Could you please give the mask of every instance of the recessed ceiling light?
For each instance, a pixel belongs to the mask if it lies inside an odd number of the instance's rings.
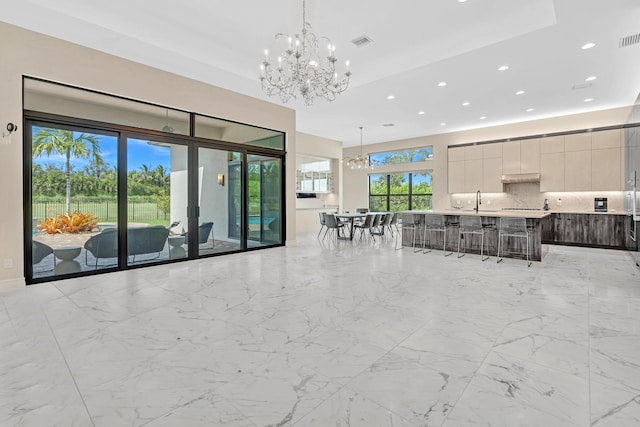
[[[592,42],[590,42],[585,44],[580,48],[584,50],[592,48],[596,46],[596,44]]]
[[[515,93],[517,95],[521,95],[525,93],[525,92],[524,90],[520,90]]]
[[[488,117],[485,116],[483,116],[479,118],[481,119],[479,120],[484,120]]]
[[[592,98],[588,98],[583,101],[585,102],[591,102],[595,99]]]
[[[419,110],[418,115],[423,115],[426,113],[424,111],[420,111]]]
[[[463,3],[467,1],[468,0],[458,0],[458,2]]]
[[[529,108],[525,111],[527,112],[531,112],[535,110],[534,108]]]
[[[470,104],[470,102],[465,102],[461,105],[464,106],[469,106]]]
[[[439,87],[443,87],[447,85],[447,83],[443,81],[439,83],[438,84]]]
[[[505,71],[509,69],[509,66],[505,65],[503,65],[499,67],[498,70],[501,71]]]
[[[440,125],[441,126],[446,126],[446,123],[445,122],[441,122]]]
[[[595,76],[590,76],[586,78],[585,81],[589,82],[590,81],[596,80],[598,78]]]
[[[388,95],[387,98],[389,100],[391,100],[395,98],[395,96],[393,95]]]

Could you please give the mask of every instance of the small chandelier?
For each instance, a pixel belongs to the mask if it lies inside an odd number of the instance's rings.
[[[265,49],[265,60],[260,64],[261,73],[260,80],[263,91],[269,96],[278,95],[284,104],[292,98],[296,99],[298,94],[304,99],[304,103],[308,106],[312,105],[315,97],[322,97],[330,101],[336,100],[337,95],[348,89],[350,74],[349,61],[346,61],[346,72],[340,77],[335,66],[337,59],[335,55],[335,47],[327,37],[317,37],[311,30],[311,25],[306,20],[306,7],[305,0],[303,0],[302,30],[301,34],[296,34],[292,37],[281,33],[275,35],[276,40],[282,37],[287,37],[288,47],[281,56],[277,57],[277,65],[269,63],[269,52]],[[318,45],[320,41],[326,43],[327,49],[325,54],[320,53]]]
[[[357,157],[348,159],[347,162],[347,166],[351,169],[369,169],[374,170],[374,165],[370,160],[368,155],[364,156],[362,153],[362,133],[364,127],[360,126],[360,153]]]

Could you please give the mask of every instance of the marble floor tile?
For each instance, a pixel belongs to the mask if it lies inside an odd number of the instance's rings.
[[[375,403],[361,395],[347,388],[343,388],[320,405],[295,424],[296,427],[325,427],[329,426],[342,427],[417,427],[418,425],[410,422],[391,411]]]
[[[592,381],[590,386],[591,400],[591,426],[603,427],[632,426],[636,426],[640,425],[640,390],[630,388],[626,388],[616,381],[612,381],[602,377],[599,377]]]
[[[289,353],[289,358],[316,371],[341,384],[345,384],[362,372],[385,354],[387,350],[382,348],[342,331],[331,330],[297,348]]]
[[[585,426],[589,423],[589,411],[585,410],[589,405],[589,378],[565,374],[556,370],[493,351],[486,359],[462,396],[457,402],[442,427],[447,427],[463,425],[498,426]]]
[[[589,374],[589,348],[587,339],[576,341],[567,337],[563,337],[559,334],[549,334],[523,331],[509,326],[504,330],[494,345],[493,350],[499,353],[514,356],[522,360],[556,369],[565,373],[587,378]]]
[[[263,426],[282,426],[295,424],[299,420],[329,398],[340,389],[340,385],[326,377],[290,359],[285,355],[249,373],[243,375],[217,389],[216,393],[235,407],[256,425]]]
[[[433,363],[420,357],[415,350],[396,349],[392,351],[377,361],[346,385],[347,387],[382,407],[419,426],[440,426],[468,384],[480,363],[441,360],[440,363]]]
[[[360,242],[317,240],[314,234],[299,236],[297,245],[60,281],[0,290],[0,425],[28,427],[57,426],[136,426],[321,427],[594,426],[638,427],[640,418],[640,270],[627,252],[551,245],[547,258],[527,268],[523,260],[481,261],[477,256],[443,257],[441,251],[415,253],[410,249],[394,250],[392,241]]]
[[[235,408],[230,404],[222,399],[214,393],[209,393],[193,400],[150,422],[144,425],[147,427],[174,427],[178,426],[193,427],[210,427],[214,426],[235,427],[256,427],[256,425],[246,418]]]

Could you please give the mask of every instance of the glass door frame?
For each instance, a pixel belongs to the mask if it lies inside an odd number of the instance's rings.
[[[188,257],[179,259],[169,259],[147,264],[128,265],[127,244],[127,230],[125,226],[128,222],[127,201],[127,139],[132,138],[145,138],[160,142],[187,146],[188,152],[188,217],[188,233],[197,236],[199,215],[197,203],[198,179],[198,158],[197,151],[199,147],[238,152],[242,154],[241,175],[242,179],[241,226],[241,252],[279,246],[284,246],[286,239],[286,158],[286,151],[239,143],[232,143],[157,131],[39,112],[24,110],[23,125],[24,132],[23,149],[23,173],[24,275],[27,284],[32,284],[83,276],[126,270],[208,257],[220,255],[216,253],[199,255],[197,239],[188,239]],[[118,255],[116,264],[103,269],[33,278],[32,238],[31,231],[32,201],[33,193],[31,172],[33,163],[32,146],[32,126],[39,124],[54,127],[108,134],[117,136],[118,153],[117,158],[117,189]],[[247,243],[248,233],[248,165],[247,160],[249,155],[263,155],[280,160],[280,206],[281,224],[279,241],[251,248]]]

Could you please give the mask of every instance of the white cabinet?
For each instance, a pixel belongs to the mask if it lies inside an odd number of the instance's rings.
[[[613,130],[594,132],[592,134],[591,146],[593,150],[605,149],[612,148],[618,148],[623,147],[623,131],[620,129]]]
[[[557,153],[564,153],[564,136],[556,136],[554,137],[546,137],[540,139],[540,154]]]
[[[622,147],[608,148],[592,150],[591,163],[591,191],[611,191],[613,190],[624,191],[624,184],[622,178],[622,167],[615,165],[620,165],[622,160]]]
[[[465,191],[464,182],[464,173],[465,147],[452,147],[448,149],[448,181],[448,193],[461,193]]]
[[[297,171],[296,178],[296,192],[323,193],[333,192],[333,176],[331,172],[307,172]]]
[[[465,162],[463,161],[448,161],[448,193],[461,193],[465,192],[464,166]]]
[[[529,139],[527,140],[520,141],[520,173],[526,174],[527,173],[540,173],[540,139]]]
[[[464,192],[471,193],[475,192],[479,190],[484,191],[482,187],[483,177],[483,159],[478,159],[474,160],[464,160]]]
[[[494,143],[492,144],[486,144],[482,146],[483,152],[483,165],[482,163],[483,174],[482,185],[480,189],[481,191],[491,193],[503,192],[503,185],[501,180],[503,171],[503,143]]]
[[[546,137],[540,139],[540,192],[560,192],[565,191],[565,164],[564,141],[564,136],[559,136],[555,137]]]
[[[503,174],[519,174],[521,169],[520,165],[521,161],[520,143],[518,140],[513,142],[509,142],[503,143],[503,147],[502,154],[503,152],[502,170]]]
[[[565,155],[564,151],[559,153],[540,153],[540,172],[541,176],[540,185],[540,192],[546,192],[552,191],[559,192],[564,191],[565,165]]]
[[[582,150],[578,151],[565,151],[564,156],[564,162],[565,166],[564,175],[564,191],[590,191],[592,187],[591,182],[591,168],[592,164],[591,157],[591,150]],[[567,140],[565,140],[565,147],[568,147]]]
[[[498,157],[490,158],[483,159],[483,178],[481,191],[489,193],[496,193],[503,192],[502,175],[502,158]]]
[[[536,173],[540,172],[540,139],[531,139],[527,140],[506,142],[502,144],[503,161],[502,162],[503,174],[515,174]]]

